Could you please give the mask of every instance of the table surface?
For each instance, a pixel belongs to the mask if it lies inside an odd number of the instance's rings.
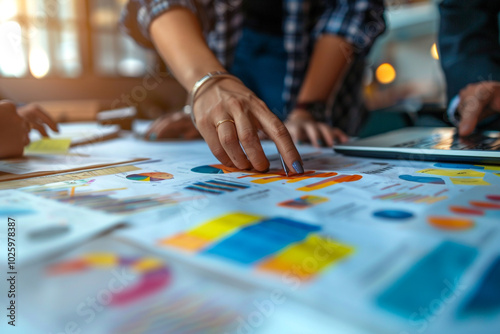
[[[271,163],[271,172],[265,175],[228,169],[219,165],[204,142],[148,142],[131,133],[125,133],[120,138],[72,148],[71,154],[124,158],[151,158],[148,162],[137,163],[113,173],[97,172],[82,179],[63,176],[57,183],[21,188],[8,196],[31,196],[39,202],[34,216],[64,219],[64,225],[85,224],[70,213],[93,216],[115,226],[103,234],[91,236],[85,232],[55,253],[45,254],[42,246],[39,257],[20,271],[19,329],[32,333],[81,329],[86,333],[166,332],[171,333],[333,333],[392,333],[396,331],[415,331],[425,324],[429,333],[480,331],[491,332],[499,325],[498,313],[488,319],[458,315],[484,280],[485,274],[500,252],[500,167],[344,157],[328,149],[318,150],[308,146],[299,146],[306,170],[304,177],[287,178],[280,174],[277,152],[273,142],[262,142]],[[464,287],[455,299],[442,300],[436,293],[458,279]],[[411,311],[418,303],[430,313],[417,322]],[[25,230],[30,230],[29,216],[18,215],[19,224],[26,220]],[[445,307],[431,311],[437,297]],[[325,259],[318,250],[330,249]],[[428,274],[433,267],[436,282]],[[443,261],[445,247],[449,257]]]

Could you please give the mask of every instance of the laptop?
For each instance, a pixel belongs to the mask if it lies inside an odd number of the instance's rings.
[[[467,137],[459,137],[455,128],[433,128],[411,127],[357,140],[346,144],[336,145],[334,148],[336,152],[352,156],[414,160],[453,162],[466,162],[490,164],[500,164],[500,131],[489,131],[473,134]]]

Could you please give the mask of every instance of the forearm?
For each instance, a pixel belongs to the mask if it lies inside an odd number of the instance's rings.
[[[348,59],[345,54],[352,54],[352,46],[342,38],[334,35],[325,34],[319,38],[314,47],[313,53],[302,85],[298,97],[297,101],[301,102],[322,101],[326,101],[336,85],[340,84],[349,66]]]
[[[204,39],[201,27],[195,15],[187,9],[181,7],[177,7],[166,12],[152,22],[150,29],[150,33],[154,43],[158,51],[176,78],[186,90],[190,90],[196,82],[207,73],[213,71],[220,71],[224,69],[213,53],[208,47]]]

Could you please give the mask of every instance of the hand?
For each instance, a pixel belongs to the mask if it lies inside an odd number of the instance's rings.
[[[309,140],[315,147],[319,147],[327,145],[329,147],[334,147],[335,142],[344,143],[348,141],[348,136],[341,130],[337,128],[333,128],[325,123],[316,122],[311,114],[305,110],[299,109],[295,109],[289,116],[285,123],[295,143]]]
[[[194,139],[201,138],[200,134],[193,124],[191,120],[190,116],[181,111],[178,111],[158,118],[150,127],[146,134],[146,138],[153,141],[159,139],[167,139],[180,138],[189,140]]]
[[[35,104],[30,104],[22,107],[18,108],[18,114],[26,120],[32,128],[37,130],[43,137],[48,137],[45,127],[47,124],[54,132],[59,132],[56,122],[39,106]]]
[[[500,82],[488,81],[490,82],[482,82],[468,85],[467,87],[460,91],[460,103],[458,107],[458,111],[461,116],[459,127],[459,132],[460,136],[466,136],[471,134],[475,129],[478,122],[496,113],[500,113]]]
[[[226,166],[242,169],[254,169],[261,172],[269,170],[269,163],[262,148],[258,135],[258,130],[265,132],[276,145],[286,164],[292,172],[302,174],[303,170],[301,158],[285,126],[267,107],[257,96],[236,79],[227,78],[223,79],[217,79],[203,87],[196,97],[194,111],[197,127],[217,159]],[[223,120],[231,120],[235,123],[229,121],[218,123]]]
[[[29,144],[29,136],[28,136],[30,129],[26,121],[21,118],[16,111],[16,106],[8,101],[0,101],[0,158],[5,158],[22,156],[24,147]]]

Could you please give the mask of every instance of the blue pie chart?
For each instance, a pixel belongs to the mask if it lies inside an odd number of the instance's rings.
[[[428,184],[445,184],[445,182],[443,179],[436,177],[417,176],[407,175],[400,175],[399,177],[400,179],[408,181],[413,182]]]
[[[222,174],[225,172],[221,169],[213,166],[207,165],[203,166],[201,166],[193,168],[190,170],[193,172],[205,174]]]

